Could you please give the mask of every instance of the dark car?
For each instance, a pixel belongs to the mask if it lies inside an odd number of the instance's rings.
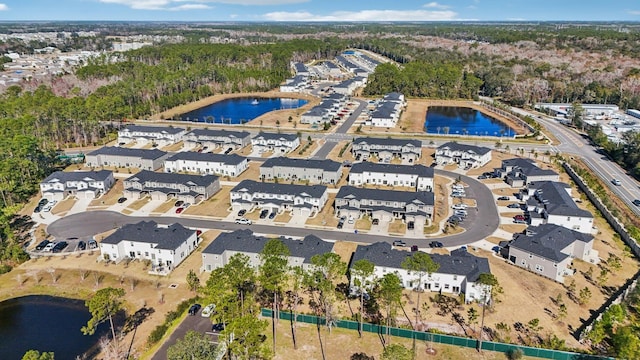
[[[224,330],[225,328],[225,324],[223,323],[216,323],[212,325],[212,332],[219,332]]]
[[[632,201],[633,204],[637,206],[640,206],[640,199],[636,199]]]
[[[239,209],[238,216],[241,217],[245,215],[247,211],[245,209],[241,209],[240,211]]]
[[[184,201],[180,200],[179,200],[175,202],[174,205],[175,207],[179,207],[183,205],[184,203]]]
[[[40,206],[36,206],[35,210],[34,208],[34,213],[38,213],[41,212],[41,208]]]
[[[230,153],[233,149],[234,148],[229,148],[226,150],[225,151],[224,153],[225,155]]]
[[[52,248],[52,252],[55,253],[61,252],[63,250],[68,246],[68,243],[66,241],[62,241],[58,243]]]
[[[489,178],[487,176],[483,174],[484,175],[480,175],[476,178],[479,179],[485,179]]]
[[[441,248],[443,247],[443,243],[442,243],[438,241],[433,241],[429,243],[429,246],[432,248]]]
[[[415,252],[419,250],[418,246],[417,245],[413,245],[412,247],[411,245],[411,252]]]
[[[48,240],[42,240],[35,248],[35,250],[42,250],[51,242]]]
[[[86,248],[86,243],[83,241],[79,241],[79,242],[77,246],[78,250],[85,250]]]
[[[128,200],[127,199],[126,197],[120,197],[117,201],[117,203],[121,204],[122,203],[123,203]]]
[[[277,213],[274,211],[275,212],[271,212],[268,217],[269,219],[273,219],[276,217]]]
[[[339,221],[337,225],[338,230],[339,229],[342,229],[344,224],[344,221]]]
[[[267,209],[263,210],[262,210],[259,216],[260,219],[265,219],[267,216],[269,212],[269,210],[265,210]]]
[[[375,218],[373,219],[372,220],[372,225],[379,225],[379,219]]]
[[[45,198],[42,198],[38,203],[38,205],[39,207],[43,207],[45,205],[49,202],[49,200]]]
[[[517,203],[515,203],[507,205],[508,208],[518,209],[522,206],[521,205]]]
[[[88,245],[89,249],[94,249],[98,247],[98,244],[96,240],[92,239],[88,241]]]
[[[396,240],[394,241],[393,242],[393,246],[400,247],[405,247],[406,245],[406,243],[404,241],[400,240]]]
[[[507,196],[501,196],[496,199],[499,200],[504,201],[509,200],[509,197]]]
[[[201,305],[196,303],[197,304],[193,304],[189,309],[189,315],[196,315],[200,309],[201,307]]]

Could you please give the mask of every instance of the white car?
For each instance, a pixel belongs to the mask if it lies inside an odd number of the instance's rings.
[[[52,242],[48,244],[43,248],[44,253],[45,252],[51,252],[54,247],[55,247],[57,243],[56,242]]]
[[[201,315],[203,317],[210,317],[213,312],[214,312],[215,308],[215,304],[209,304],[202,310]]]
[[[462,204],[456,204],[452,205],[452,209],[457,210],[466,210],[468,207],[468,205],[464,204],[460,203]]]
[[[617,179],[612,179],[612,181],[611,181],[614,185],[619,186],[621,186],[621,181]]]
[[[252,223],[253,222],[249,219],[243,218],[237,218],[236,220],[235,218],[235,223],[238,224],[247,225],[251,225]]]

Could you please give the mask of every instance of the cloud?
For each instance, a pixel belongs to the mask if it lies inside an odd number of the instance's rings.
[[[173,11],[196,10],[207,9],[211,9],[212,7],[205,4],[185,4],[177,6],[167,9]]]
[[[306,11],[290,12],[271,12],[263,15],[265,20],[274,21],[430,21],[455,20],[457,13],[448,10],[438,11],[416,10],[362,10],[357,12],[343,11],[334,12],[327,15],[317,15]]]
[[[0,11],[5,11],[9,10],[9,8],[6,4],[2,3],[0,3]]]
[[[628,13],[632,15],[640,15],[640,10],[629,10]]]
[[[431,3],[424,4],[423,7],[428,8],[443,9],[447,9],[450,7],[447,5],[443,5],[436,2],[429,2]]]
[[[97,0],[104,3],[124,5],[133,9],[142,10],[193,10],[210,9],[209,3],[217,3],[233,5],[279,5],[306,2],[310,0]]]
[[[237,5],[268,5],[266,6],[275,5],[282,5],[298,3],[303,3],[311,1],[309,0],[199,0],[205,2],[220,3],[224,4]]]

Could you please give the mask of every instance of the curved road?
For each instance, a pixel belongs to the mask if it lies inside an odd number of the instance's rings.
[[[47,232],[57,238],[67,238],[71,237],[86,238],[128,224],[151,220],[164,225],[179,223],[186,227],[202,229],[214,229],[231,231],[248,227],[225,221],[182,217],[156,216],[143,217],[125,215],[112,211],[88,211],[63,217],[48,226]],[[409,245],[427,246],[428,242],[435,240],[440,241],[447,247],[460,246],[475,242],[491,235],[497,228],[499,224],[499,216],[492,192],[486,186],[475,179],[454,173],[436,169],[436,175],[446,176],[454,179],[459,176],[468,186],[466,190],[467,195],[477,200],[477,208],[483,211],[470,209],[467,219],[462,225],[467,231],[455,235],[440,237],[429,237],[421,239],[409,238],[402,238]],[[312,234],[324,239],[354,241],[366,243],[372,243],[381,241],[392,242],[396,237],[368,234],[358,234],[336,230],[286,227],[271,225],[252,224],[249,228],[256,233],[301,237]]]

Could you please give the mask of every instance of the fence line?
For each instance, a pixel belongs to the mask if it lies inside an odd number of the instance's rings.
[[[532,347],[488,341],[483,341],[481,346],[483,350],[507,353],[516,349],[520,349],[525,356],[540,357],[538,358],[561,360],[595,360],[608,359],[613,360],[613,358],[597,356],[586,354]],[[411,339],[414,338],[419,341],[427,341],[449,345],[471,348],[477,348],[479,344],[477,340],[471,338],[426,332],[416,331],[409,329],[389,327],[389,335]],[[326,325],[325,318],[313,315],[303,314],[296,314],[296,322],[320,325]],[[387,333],[387,326],[368,323],[363,323],[362,326],[363,331],[382,335]],[[349,320],[337,320],[335,326],[339,328],[348,329],[357,331],[359,326],[358,322]],[[279,319],[291,321],[293,318],[293,314],[289,312],[279,311]],[[271,309],[263,308],[261,312],[263,317],[272,317],[273,313]]]

